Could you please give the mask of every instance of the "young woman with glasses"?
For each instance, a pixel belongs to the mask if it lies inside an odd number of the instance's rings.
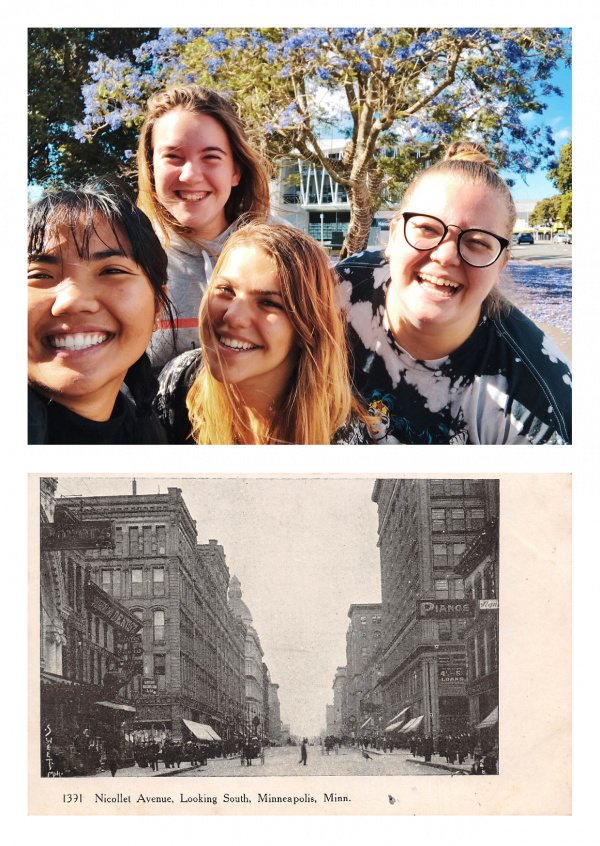
[[[507,262],[516,212],[511,193],[481,145],[458,141],[448,150],[445,160],[421,172],[409,186],[392,226],[386,253],[362,252],[338,264],[353,353],[354,382],[367,406],[377,415],[378,425],[373,427],[373,437],[381,443],[452,444],[563,444],[571,441],[571,376],[567,360],[547,336],[497,291],[500,275]],[[389,420],[385,432],[381,420]]]

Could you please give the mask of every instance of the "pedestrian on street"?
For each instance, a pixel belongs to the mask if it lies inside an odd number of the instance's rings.
[[[114,745],[111,745],[107,752],[106,759],[107,765],[111,772],[111,776],[114,777],[118,768],[119,760],[119,755],[117,750]]]
[[[307,738],[303,738],[301,746],[301,758],[299,762],[300,763],[306,766],[307,762],[307,742],[308,744]]]
[[[434,747],[433,742],[433,738],[430,734],[424,739],[423,746],[423,753],[425,762],[430,762],[433,752]]]

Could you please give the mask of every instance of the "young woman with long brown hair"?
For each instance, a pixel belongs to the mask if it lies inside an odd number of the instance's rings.
[[[160,366],[179,353],[198,347],[197,315],[200,303],[217,259],[226,240],[237,227],[240,216],[247,220],[265,220],[269,211],[268,169],[265,161],[248,143],[243,125],[231,104],[213,90],[198,85],[188,85],[167,89],[152,96],[148,101],[146,118],[141,131],[138,152],[139,206],[152,221],[168,253],[168,292],[176,310],[175,325],[164,320],[154,336],[149,352],[153,365]],[[176,339],[173,347],[173,328]]]
[[[323,248],[307,235],[289,226],[252,223],[237,230],[226,242],[201,305],[199,319],[202,350],[185,353],[167,365],[160,378],[159,413],[172,442],[193,441],[200,444],[290,444],[371,443],[364,421],[366,417],[351,395],[344,324],[336,307],[337,280]]]

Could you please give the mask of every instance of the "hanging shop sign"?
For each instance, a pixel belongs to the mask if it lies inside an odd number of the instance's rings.
[[[499,610],[499,599],[479,599],[479,611],[492,610]]]
[[[467,674],[466,657],[464,654],[450,653],[442,653],[438,655],[438,676],[440,685],[463,683],[467,681]]]
[[[116,629],[115,634],[115,653],[118,657],[122,665],[123,670],[130,676],[139,675],[143,673],[143,651],[142,632],[131,635]]]
[[[98,521],[79,521],[68,524],[61,524],[53,523],[40,525],[41,537],[41,551],[54,550],[100,549],[104,548],[113,549],[115,545],[114,532],[114,522],[110,520],[102,520]]]
[[[475,605],[474,601],[469,599],[453,600],[446,599],[426,600],[421,599],[417,601],[417,612],[419,617],[423,619],[471,618],[475,616]]]
[[[88,582],[86,586],[86,604],[88,610],[98,615],[109,622],[114,626],[129,635],[136,635],[142,628],[142,623],[123,606],[118,603],[100,588],[92,582]]]
[[[154,677],[147,677],[142,679],[142,690],[144,694],[157,694],[157,683]]]

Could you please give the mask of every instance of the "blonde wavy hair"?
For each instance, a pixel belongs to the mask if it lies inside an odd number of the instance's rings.
[[[251,222],[233,233],[225,244],[201,304],[199,318],[200,336],[204,353],[204,364],[187,396],[187,404],[194,440],[200,444],[330,444],[334,434],[348,419],[352,411],[363,421],[366,415],[352,394],[348,365],[348,357],[344,322],[335,305],[337,278],[322,247],[309,236],[289,226]],[[268,431],[259,442],[237,409],[243,404],[234,384],[216,380],[209,369],[206,348],[214,349],[219,358],[218,339],[209,316],[209,302],[222,268],[236,248],[250,245],[263,251],[273,263],[280,283],[284,308],[295,332],[300,353],[288,390],[273,413]]]
[[[484,145],[478,142],[466,141],[456,141],[448,148],[443,160],[420,172],[410,184],[404,196],[400,207],[394,219],[399,219],[403,211],[420,183],[440,175],[451,175],[471,184],[482,184],[497,193],[505,208],[505,229],[504,234],[510,241],[517,216],[515,204],[509,188],[502,178],[498,175],[496,164],[490,157]],[[494,318],[511,311],[512,303],[494,287],[483,302],[483,308],[486,315]],[[507,253],[511,252],[508,246]]]
[[[251,219],[265,220],[268,215],[270,203],[269,194],[269,167],[265,159],[251,147],[246,137],[244,125],[228,101],[211,89],[196,84],[169,88],[150,97],[147,104],[147,114],[141,130],[137,153],[138,173],[138,205],[162,234],[164,244],[168,247],[170,231],[188,237],[192,230],[180,224],[159,201],[156,192],[153,163],[153,129],[156,122],[171,110],[180,108],[195,114],[208,115],[217,121],[226,132],[234,160],[240,166],[241,174],[239,184],[233,187],[229,198],[224,208],[225,216],[229,225],[242,214]]]

